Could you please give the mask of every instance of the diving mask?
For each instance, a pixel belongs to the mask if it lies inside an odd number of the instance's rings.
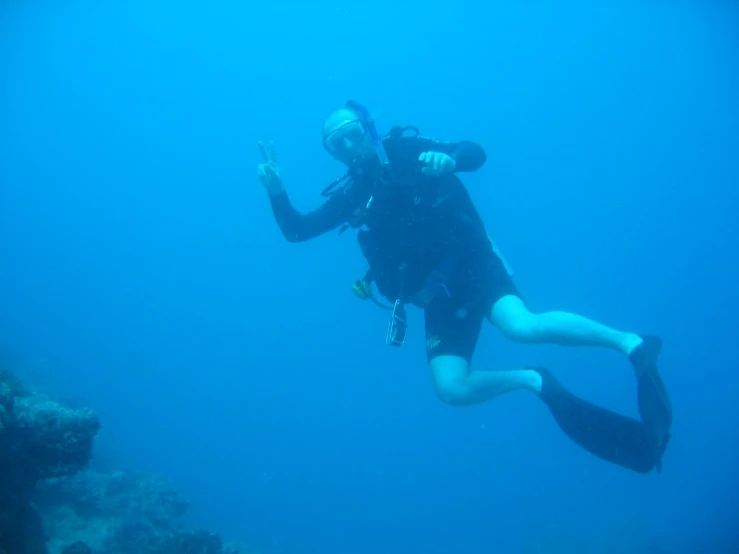
[[[367,129],[363,123],[359,120],[351,120],[343,123],[330,132],[324,137],[323,144],[325,149],[331,154],[335,156],[341,156],[352,153],[359,149],[367,133]]]

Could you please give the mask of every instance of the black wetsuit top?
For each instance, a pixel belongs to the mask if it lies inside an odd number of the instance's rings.
[[[456,161],[455,173],[476,171],[486,162],[486,153],[474,142],[442,142],[416,136],[389,136],[382,141],[391,166],[391,173],[385,177],[377,161],[370,167],[352,167],[349,172],[352,180],[351,185],[333,194],[318,210],[302,215],[291,204],[285,192],[269,197],[275,218],[286,239],[292,242],[305,241],[348,223],[353,227],[362,226],[357,238],[370,267],[370,274],[382,295],[391,300],[410,296],[419,290],[430,272],[447,260],[454,259],[467,266],[492,252],[492,247],[480,217],[460,179],[454,173],[438,177],[426,176],[422,172],[423,163],[418,160],[421,153],[430,151],[447,153]],[[371,196],[372,202],[369,208],[365,208]]]

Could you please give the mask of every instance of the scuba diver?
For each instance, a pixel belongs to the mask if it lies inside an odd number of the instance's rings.
[[[406,305],[416,306],[424,311],[427,361],[436,393],[443,402],[457,406],[477,404],[514,390],[529,389],[545,404],[564,433],[584,449],[608,461],[640,473],[662,470],[662,457],[669,439],[672,420],[671,404],[656,364],[662,345],[661,338],[619,331],[576,314],[559,311],[533,313],[528,309],[458,174],[479,170],[487,159],[482,146],[470,141],[444,142],[420,136],[414,127],[393,127],[386,136],[380,136],[367,109],[351,100],[328,115],[323,124],[323,146],[329,154],[348,168],[345,174],[323,190],[325,202],[314,211],[302,215],[291,204],[281,178],[273,142],[268,149],[260,142],[263,163],[258,164],[258,175],[267,192],[277,225],[288,242],[303,242],[333,230],[357,229],[357,240],[370,269],[354,286],[354,290],[361,298],[368,298],[391,311],[385,342],[392,346],[402,346],[407,329]],[[600,346],[624,353],[636,373],[640,420],[629,418],[583,400],[566,390],[545,367],[496,370],[471,369],[470,364],[484,319],[490,321],[505,337],[520,343],[546,343],[573,346]],[[373,296],[373,286],[390,303],[386,306]]]

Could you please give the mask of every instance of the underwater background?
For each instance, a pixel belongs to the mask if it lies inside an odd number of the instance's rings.
[[[739,375],[735,369],[739,219],[739,5],[735,2],[386,2],[39,2],[3,1],[0,5],[0,347],[3,362],[40,391],[94,411],[100,419],[91,468],[164,476],[191,503],[184,520],[266,553],[326,553],[738,552]],[[461,176],[532,310],[570,310],[622,329],[664,337],[661,371],[673,399],[675,424],[661,474],[637,475],[593,457],[569,442],[533,395],[514,393],[477,407],[451,408],[435,398],[425,361],[422,313],[411,309],[408,341],[399,351],[384,344],[387,313],[354,297],[350,286],[366,269],[352,232],[331,233],[305,244],[289,244],[278,230],[256,171],[259,141],[275,140],[283,180],[295,205],[303,212],[319,207],[322,189],[343,171],[321,147],[321,125],[325,114],[352,98],[369,107],[382,133],[394,125],[413,125],[440,141],[474,140],[489,156],[482,170]],[[627,415],[636,416],[635,380],[627,360],[612,351],[512,344],[486,324],[473,363],[486,369],[545,365],[573,392]]]

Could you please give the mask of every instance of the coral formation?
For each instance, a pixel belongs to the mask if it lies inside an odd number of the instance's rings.
[[[46,552],[45,541],[41,517],[31,501],[37,483],[42,479],[71,475],[85,468],[91,456],[93,439],[100,426],[98,419],[90,410],[72,410],[42,395],[32,394],[9,371],[1,371],[0,376],[0,548],[14,554],[42,554]]]
[[[95,472],[87,468],[93,449],[93,440],[101,426],[97,417],[90,409],[73,409],[60,402],[27,389],[22,382],[7,370],[0,373],[0,554],[246,554],[250,550],[234,545],[224,544],[218,535],[202,530],[186,530],[179,521],[188,509],[188,502],[162,478],[141,474],[132,474],[119,471],[108,474]]]

